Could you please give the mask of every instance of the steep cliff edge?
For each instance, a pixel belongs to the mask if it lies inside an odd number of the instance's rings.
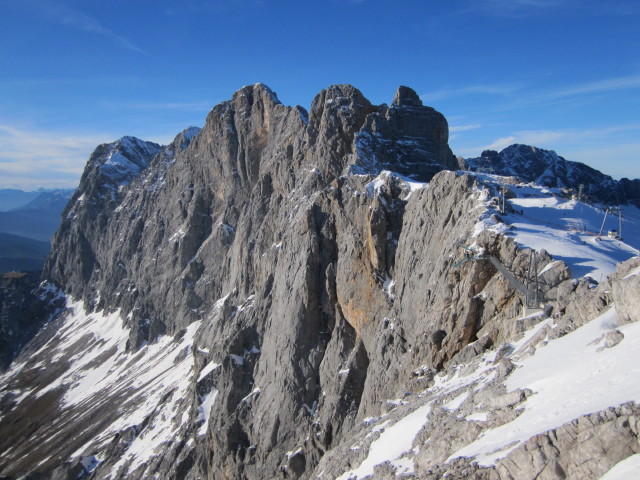
[[[343,473],[348,455],[340,456],[370,419],[394,410],[404,397],[417,396],[432,386],[436,372],[467,361],[538,322],[511,322],[523,300],[491,262],[492,257],[519,278],[525,277],[530,255],[510,238],[477,228],[482,221],[502,222],[489,200],[498,193],[497,182],[458,172],[447,143],[448,129],[444,116],[421,103],[415,92],[401,86],[392,105],[373,106],[357,89],[347,85],[332,86],[315,97],[310,110],[282,105],[269,88],[259,84],[244,88],[212,110],[202,131],[185,130],[167,148],[132,139],[100,147],[90,159],[79,189],[69,205],[46,266],[44,277],[68,296],[67,311],[38,335],[3,378],[0,473],[6,476],[40,472],[47,478],[87,477],[96,478],[312,478],[324,464],[329,471]],[[539,251],[539,263],[546,293],[564,313],[576,309],[578,290],[564,264]],[[581,321],[566,324],[568,332]],[[475,252],[461,263],[465,251]]]

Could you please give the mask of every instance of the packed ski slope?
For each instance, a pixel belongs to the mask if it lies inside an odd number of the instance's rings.
[[[497,222],[487,214],[477,227],[476,233],[487,228],[514,238],[520,246],[539,250],[544,249],[556,259],[564,261],[570,268],[575,279],[587,275],[599,283],[615,270],[616,264],[640,254],[640,209],[633,206],[621,206],[621,217],[616,213],[605,213],[605,206],[595,205],[563,197],[559,189],[552,189],[532,184],[519,184],[517,185],[505,185],[508,189],[505,214],[500,216],[504,223]],[[479,179],[493,186],[497,192],[502,185],[503,177],[478,174]],[[610,230],[620,231],[621,224],[622,239],[611,238],[607,235]],[[495,214],[495,208],[487,211]],[[598,237],[602,229],[602,235]]]

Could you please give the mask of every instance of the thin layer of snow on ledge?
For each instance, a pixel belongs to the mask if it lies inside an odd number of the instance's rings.
[[[207,432],[210,416],[211,410],[215,402],[216,396],[217,398],[218,391],[214,386],[206,395],[201,398],[201,404],[198,409],[198,420],[203,422],[201,426],[199,427],[197,435],[200,436],[205,435]]]
[[[217,368],[221,366],[221,364],[213,362],[210,362],[201,370],[197,380],[197,382],[199,382],[203,379],[210,373]]]
[[[459,395],[449,402],[443,405],[442,406],[443,409],[453,411],[457,410],[468,397],[470,392],[466,391]]]
[[[428,404],[417,409],[391,426],[385,428],[377,439],[371,444],[367,458],[355,469],[345,472],[336,480],[359,480],[373,474],[374,466],[384,462],[389,461],[397,467],[401,467],[402,473],[411,473],[413,469],[412,461],[408,462],[403,458],[405,453],[411,450],[414,439],[426,423],[432,406]]]
[[[640,454],[635,454],[618,463],[603,476],[599,480],[630,480],[638,477],[640,470]]]
[[[640,266],[638,266],[630,271],[624,278],[627,279],[629,278],[640,274]]]
[[[413,193],[428,187],[430,183],[416,181],[400,174],[387,170],[382,170],[376,177],[365,185],[366,194],[372,199],[380,193],[380,189],[389,181],[399,181],[399,183],[406,192],[406,196],[402,199],[406,201]],[[354,175],[361,175],[359,174],[351,174]]]
[[[486,422],[488,419],[488,413],[483,411],[478,411],[480,412],[475,412],[465,417],[465,420],[470,421]]]
[[[625,335],[623,341],[616,346],[597,352],[598,346],[591,342],[602,336],[616,322],[615,308],[611,308],[596,319],[565,336],[551,341],[544,347],[538,348],[534,355],[518,362],[519,368],[505,381],[508,391],[528,388],[535,392],[519,407],[524,410],[516,419],[499,427],[484,432],[476,441],[454,453],[448,460],[463,456],[475,458],[481,465],[490,466],[508,455],[512,450],[533,436],[558,427],[581,416],[596,412],[631,401],[640,402],[640,344],[640,322],[624,325],[617,328]]]
[[[388,178],[391,173],[390,171],[384,170],[376,177],[370,182],[365,185],[366,192],[370,198],[374,198],[375,196],[379,194],[381,187],[386,183]]]

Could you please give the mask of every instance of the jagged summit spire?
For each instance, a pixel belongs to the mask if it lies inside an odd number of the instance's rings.
[[[393,100],[392,105],[399,106],[424,106],[421,100],[415,91],[409,87],[405,86],[399,86],[396,92]]]
[[[260,96],[269,98],[276,104],[282,104],[275,92],[271,88],[266,85],[262,83],[256,83],[254,84],[245,86],[240,89],[234,93],[232,101],[237,101],[238,98],[250,96],[251,98]]]

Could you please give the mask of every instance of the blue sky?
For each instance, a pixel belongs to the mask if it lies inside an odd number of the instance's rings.
[[[628,0],[607,2],[587,0],[294,0],[187,0],[183,2],[158,0],[0,0],[0,188],[74,187],[94,146],[128,134],[165,144],[187,125],[202,126],[209,110],[244,85],[261,82],[270,86],[285,104],[309,107],[315,94],[332,83],[355,84],[373,103],[389,103],[398,85],[412,86],[425,102],[442,112],[450,122],[450,145],[457,156],[477,156],[484,148],[500,149],[512,143],[525,143],[554,150],[569,160],[582,161],[615,177],[640,178],[640,2]]]

